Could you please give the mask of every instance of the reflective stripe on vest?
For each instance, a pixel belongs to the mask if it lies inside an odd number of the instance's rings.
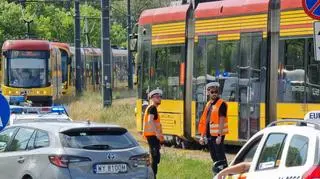
[[[146,108],[144,116],[144,120],[143,135],[146,136],[156,136],[157,132],[158,134],[162,134],[162,132],[160,120],[160,116],[158,113],[158,118],[157,120],[153,120],[149,122],[149,111],[148,113],[149,109],[149,108],[153,105],[150,105]],[[152,126],[153,123],[156,128],[156,130],[155,132]]]
[[[223,100],[221,99],[220,98],[212,108],[210,119],[211,119],[210,124],[210,132],[211,136],[218,136],[219,134],[219,120],[220,122],[219,113],[220,108],[223,103]],[[219,135],[225,135],[229,132],[228,129],[228,122],[227,115],[224,122],[224,124],[222,134]]]
[[[208,112],[210,107],[212,107],[210,117],[210,135],[213,136],[218,136],[219,132],[219,110],[223,102],[222,98],[221,100],[220,98],[216,103],[215,105],[211,106],[212,101],[210,101],[207,103],[205,108],[202,114],[199,122],[198,129],[201,135],[201,136],[205,136],[207,131],[207,118]],[[226,115],[224,127],[221,135],[224,135],[228,133],[228,118]]]

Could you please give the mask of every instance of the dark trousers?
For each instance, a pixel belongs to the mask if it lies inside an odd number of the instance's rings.
[[[224,142],[225,136],[222,136],[221,142],[220,144],[216,144],[216,138],[218,137],[213,136],[209,136],[208,139],[208,146],[210,153],[211,157],[214,163],[215,162],[225,160],[227,163],[226,154],[225,156],[225,151]]]
[[[155,136],[148,136],[147,139],[149,147],[151,158],[151,166],[154,173],[155,179],[157,174],[158,169],[158,165],[160,162],[160,143],[159,139]]]

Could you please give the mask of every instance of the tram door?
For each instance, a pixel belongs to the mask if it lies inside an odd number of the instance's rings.
[[[193,98],[196,102],[196,125],[198,126],[199,121],[204,109],[207,102],[206,84],[215,80],[215,72],[214,70],[217,65],[216,51],[217,43],[217,36],[199,36],[199,40],[196,47],[196,51],[194,60],[193,79]],[[196,131],[198,128],[196,127]]]
[[[138,52],[139,52],[138,57],[137,71],[138,77],[138,83],[139,87],[138,88],[138,96],[142,101],[142,102],[141,106],[137,107],[141,110],[140,118],[136,119],[140,122],[137,122],[138,127],[136,127],[142,131],[143,129],[143,118],[145,110],[148,104],[148,99],[147,95],[150,89],[149,83],[150,79],[150,71],[151,49],[151,27],[150,25],[147,25],[139,27]]]
[[[261,90],[261,79],[260,81],[261,73],[261,64],[262,58],[261,54],[262,44],[262,33],[242,33],[241,36],[240,49],[239,72],[239,139],[248,139],[260,130],[260,112]]]

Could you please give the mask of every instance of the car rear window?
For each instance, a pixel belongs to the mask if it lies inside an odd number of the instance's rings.
[[[127,130],[120,128],[84,128],[80,129],[73,129],[65,131],[60,134],[61,141],[63,146],[69,148],[74,148],[92,150],[103,150],[122,149],[134,147],[138,145],[136,141]]]

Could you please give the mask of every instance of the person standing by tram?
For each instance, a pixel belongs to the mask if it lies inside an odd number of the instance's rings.
[[[157,109],[160,104],[161,104],[162,90],[158,89],[155,89],[148,94],[148,99],[149,97],[150,103],[148,107],[147,107],[144,115],[144,119],[143,136],[146,138],[148,143],[151,156],[151,165],[155,178],[156,178],[157,173],[158,169],[158,165],[160,162],[160,151],[161,145],[164,141],[164,137],[162,133],[162,129],[160,121],[160,117]]]
[[[212,159],[215,163],[212,171],[219,172],[216,168],[218,165],[223,167],[219,169],[227,168],[227,161],[225,153],[225,148],[224,144],[225,136],[228,132],[227,104],[219,97],[219,90],[220,84],[217,82],[212,82],[207,84],[206,88],[210,99],[207,103],[200,119],[198,129],[201,135],[201,137],[199,141],[201,145],[205,145],[205,138],[207,138],[207,143],[209,151],[210,149],[210,154]]]

